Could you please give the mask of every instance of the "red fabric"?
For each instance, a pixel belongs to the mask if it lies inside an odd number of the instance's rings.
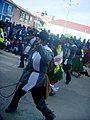
[[[90,58],[90,50],[88,51],[87,52],[87,58]]]
[[[90,50],[88,50],[86,54],[87,60],[90,61]]]

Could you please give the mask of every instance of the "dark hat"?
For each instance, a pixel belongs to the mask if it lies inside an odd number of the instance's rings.
[[[49,36],[47,32],[44,30],[42,31],[38,34],[38,36],[42,41],[49,42],[48,39],[49,41]]]
[[[30,30],[29,35],[34,36],[34,34],[33,30]]]

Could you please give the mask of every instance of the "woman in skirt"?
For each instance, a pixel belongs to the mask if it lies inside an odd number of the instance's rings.
[[[75,57],[73,58],[72,65],[72,75],[74,71],[75,72],[77,73],[77,77],[81,76],[82,71],[83,73],[83,68],[82,55],[81,50],[78,50],[76,53]]]

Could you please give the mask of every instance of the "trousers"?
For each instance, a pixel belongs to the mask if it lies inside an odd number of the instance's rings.
[[[69,83],[71,80],[71,65],[68,64],[66,65],[63,64],[63,68],[66,75],[66,83]]]
[[[45,102],[44,95],[44,87],[33,87],[30,91],[32,95],[33,99],[37,109],[44,115],[42,116],[45,116],[47,118],[53,118],[54,116],[53,112],[48,108]],[[17,109],[20,98],[26,94],[26,93],[23,89],[22,91],[23,86],[24,85],[20,84],[13,97],[10,104],[9,103],[9,108],[16,110]]]

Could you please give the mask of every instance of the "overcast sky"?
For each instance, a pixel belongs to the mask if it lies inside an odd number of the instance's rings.
[[[67,19],[67,20],[78,23],[90,26],[90,0],[21,0],[13,0],[15,3],[31,12],[32,13],[34,11],[42,12],[47,11],[48,16],[49,15],[51,15],[55,16],[55,19],[66,19],[67,16]],[[67,4],[70,3],[70,1],[71,1],[71,3],[71,5]],[[67,13],[68,14],[68,18],[67,15]]]

